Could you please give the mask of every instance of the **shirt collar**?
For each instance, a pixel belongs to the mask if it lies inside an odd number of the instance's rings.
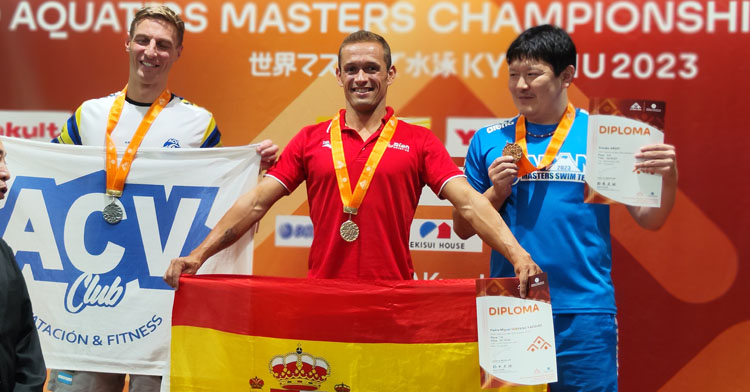
[[[375,133],[377,133],[381,131],[386,123],[387,123],[394,114],[394,108],[387,106],[386,108],[386,112],[384,116],[381,120],[381,125]],[[356,131],[352,128],[347,126],[345,120],[346,109],[341,109],[339,113],[340,121],[340,127],[343,132],[345,130]]]

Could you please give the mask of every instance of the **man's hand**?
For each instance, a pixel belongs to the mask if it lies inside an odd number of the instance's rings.
[[[493,185],[493,189],[498,199],[504,201],[510,194],[512,189],[512,185],[516,178],[518,173],[518,166],[513,162],[513,158],[510,156],[502,156],[495,159],[490,166],[488,170],[488,176]]]
[[[524,256],[517,258],[513,261],[514,271],[520,283],[520,292],[521,298],[525,298],[528,290],[528,280],[529,276],[533,276],[542,272],[541,268],[534,262],[529,254],[525,254]]]
[[[276,161],[279,148],[278,145],[273,144],[273,143],[270,139],[266,139],[259,143],[256,150],[261,156],[261,171],[268,170]]]
[[[628,210],[638,224],[645,229],[656,230],[660,228],[665,222],[674,205],[677,192],[678,172],[676,164],[676,151],[674,146],[665,144],[653,144],[642,147],[639,152],[635,154],[636,162],[634,169],[639,171],[658,175],[662,176],[662,182],[661,207],[627,206]]]
[[[676,152],[674,146],[666,144],[653,144],[642,147],[635,157],[639,160],[635,165],[635,169],[653,174],[659,174],[666,180],[676,180],[677,176],[676,159]]]
[[[179,257],[172,260],[163,278],[167,284],[176,289],[178,289],[179,283],[179,278],[182,273],[191,274],[195,274],[202,264],[199,258],[193,254],[183,257]]]

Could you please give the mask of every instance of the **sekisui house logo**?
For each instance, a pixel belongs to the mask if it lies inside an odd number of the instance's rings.
[[[435,222],[429,221],[424,223],[420,227],[420,236],[423,238],[427,236],[431,233],[437,231],[436,238],[441,239],[451,239],[451,229],[450,225],[444,222],[437,224]]]
[[[643,107],[637,102],[634,102],[630,107],[630,111],[643,111]]]
[[[434,220],[414,219],[411,226],[410,235],[410,250],[439,251],[474,252],[482,252],[482,240],[477,236],[473,236],[467,240],[463,240],[453,233],[451,220]]]
[[[281,355],[277,355],[272,358],[269,363],[269,370],[271,374],[278,383],[282,389],[277,389],[271,388],[270,392],[309,391],[313,391],[324,392],[319,390],[322,384],[327,381],[331,374],[331,367],[327,360],[321,357],[316,357],[309,353],[304,352],[300,344],[298,344],[297,349],[293,352]],[[350,392],[351,388],[343,382],[334,387],[335,392]]]
[[[138,287],[142,289],[171,290],[161,278],[169,259],[185,254],[198,245],[211,229],[206,226],[206,221],[219,189],[215,187],[187,186],[172,186],[168,192],[163,185],[139,184],[129,183],[117,202],[124,211],[123,220],[113,226],[105,222],[101,211],[108,200],[102,192],[106,172],[100,171],[58,184],[54,178],[20,176],[15,178],[0,214],[0,233],[16,252],[16,259],[22,269],[28,264],[35,281],[51,282],[67,285],[64,298],[60,299],[68,313],[78,313],[89,307],[116,307],[125,297],[126,287]]]

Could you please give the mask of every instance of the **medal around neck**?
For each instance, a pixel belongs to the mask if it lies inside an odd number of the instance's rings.
[[[120,197],[137,151],[148,130],[159,114],[170,100],[171,94],[167,88],[162,91],[158,99],[152,103],[136,130],[123,155],[121,162],[117,163],[117,150],[111,135],[120,119],[127,93],[127,84],[116,97],[109,111],[105,136],[106,156],[106,194],[114,199],[102,211],[105,221],[111,224],[115,224],[121,221],[123,217],[123,209],[115,203],[114,198]]]
[[[117,224],[122,220],[123,216],[123,211],[121,207],[113,200],[110,204],[106,205],[102,212],[105,221],[110,224]]]
[[[359,229],[356,223],[349,219],[342,223],[340,227],[340,234],[343,239],[348,242],[353,242],[358,238],[359,234]]]
[[[375,172],[395,131],[398,121],[396,117],[392,116],[383,127],[377,141],[366,162],[365,167],[356,183],[355,188],[352,192],[343,145],[341,130],[341,119],[338,113],[331,122],[329,129],[333,163],[343,207],[343,212],[349,215],[349,219],[341,224],[340,235],[347,242],[354,242],[359,237],[359,227],[351,220],[351,216],[356,214],[372,181]]]
[[[513,159],[513,163],[519,162],[523,156],[523,149],[518,144],[512,143],[506,143],[506,146],[503,148],[502,153],[503,156],[511,156]]]

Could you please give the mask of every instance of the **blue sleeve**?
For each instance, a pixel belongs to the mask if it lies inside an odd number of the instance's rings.
[[[61,132],[59,136],[51,140],[52,143],[82,145],[82,143],[79,131],[79,127],[80,115],[82,106],[79,107],[74,114],[70,116],[70,117],[64,125]]]
[[[464,171],[468,181],[471,186],[480,193],[482,193],[491,187],[491,183],[488,176],[488,168],[485,164],[485,154],[482,147],[482,135],[486,133],[484,129],[479,129],[474,135],[470,143],[468,152],[465,161],[465,166]]]
[[[213,116],[212,115],[210,121],[204,133],[204,138],[203,142],[200,147],[201,148],[222,147],[221,134]]]

